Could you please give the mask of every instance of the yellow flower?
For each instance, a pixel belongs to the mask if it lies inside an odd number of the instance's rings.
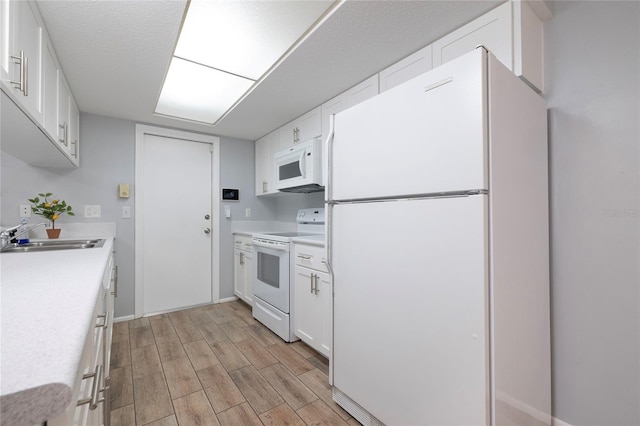
[[[53,199],[55,200],[52,200],[52,204],[56,205],[56,203],[57,205],[59,201],[57,199]]]

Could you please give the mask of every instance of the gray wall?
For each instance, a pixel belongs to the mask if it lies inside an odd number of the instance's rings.
[[[620,2],[558,1],[553,4],[554,18],[545,24],[545,52],[550,152],[552,331],[553,403],[554,416],[572,425],[640,425],[640,349],[640,268],[640,151],[640,83],[640,7],[638,2]]]

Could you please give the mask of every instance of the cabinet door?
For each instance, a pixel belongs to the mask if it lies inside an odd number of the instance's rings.
[[[78,166],[79,162],[79,111],[76,103],[73,97],[71,95],[69,98],[69,117],[68,134],[69,154],[74,161]]]
[[[513,71],[512,38],[512,22],[511,15],[512,5],[510,1],[485,14],[473,21],[433,43],[433,66],[436,67],[475,49],[478,45],[482,45],[495,55],[504,65]]]
[[[20,57],[22,52],[24,63],[16,63],[15,59],[9,58],[9,78],[13,81],[23,83],[22,92],[15,84],[10,84],[16,98],[38,123],[42,121],[41,79],[42,33],[42,24],[35,5],[26,1],[12,2],[13,12],[12,27],[12,42],[9,48],[9,56]]]
[[[244,252],[235,249],[234,254],[234,294],[243,300],[245,297],[244,291],[245,289],[245,263]]]
[[[332,308],[333,304],[332,291],[332,282],[329,274],[321,272],[316,272],[317,278],[318,293],[321,313],[320,335],[319,344],[317,349],[320,353],[329,358],[331,354],[332,338],[332,334],[333,312]]]
[[[275,188],[274,163],[274,153],[278,150],[280,139],[280,131],[276,131],[260,139],[255,142],[255,176],[256,196],[274,194],[278,192]]]
[[[245,294],[244,300],[250,305],[252,305],[253,299],[252,285],[253,279],[253,257],[251,252],[245,252],[244,259],[244,285],[245,283],[244,296]]]
[[[43,76],[43,124],[46,131],[52,139],[58,140],[58,110],[59,106],[58,93],[59,68],[57,62],[55,52],[49,39],[47,39],[44,45],[42,58]]]
[[[13,6],[15,2],[5,0],[1,0],[0,3],[0,77],[3,82],[8,85],[10,70],[12,62],[10,58],[12,47],[11,43],[13,38],[12,34],[13,24],[11,17],[13,12]]]
[[[301,116],[289,123],[279,129],[280,133],[280,149],[285,149],[296,143],[304,142],[312,138],[321,137],[322,133],[322,109],[320,105],[314,109]]]
[[[68,136],[69,122],[69,117],[70,91],[62,73],[59,73],[58,88],[58,136],[57,141],[68,154],[69,150],[69,140]]]
[[[296,143],[300,142],[304,142],[312,138],[321,137],[322,133],[321,118],[321,106],[318,107],[310,111],[298,119],[298,139]]]
[[[432,51],[432,45],[428,45],[420,50],[387,68],[379,73],[379,89],[381,93],[394,87],[432,69],[433,68]]]
[[[309,269],[297,266],[295,268],[295,318],[294,322],[295,330],[295,334],[302,340],[314,349],[319,350],[321,337],[321,319],[322,311],[319,297],[313,292],[313,287],[315,272]]]

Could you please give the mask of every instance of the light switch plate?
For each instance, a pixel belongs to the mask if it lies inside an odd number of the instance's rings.
[[[127,219],[131,218],[131,211],[130,206],[123,206],[122,209],[122,218]]]

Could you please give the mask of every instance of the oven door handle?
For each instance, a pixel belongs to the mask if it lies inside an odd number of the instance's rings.
[[[288,250],[287,246],[272,245],[270,244],[264,243],[254,240],[253,243],[254,246],[261,247],[273,250],[280,251],[288,251]]]

